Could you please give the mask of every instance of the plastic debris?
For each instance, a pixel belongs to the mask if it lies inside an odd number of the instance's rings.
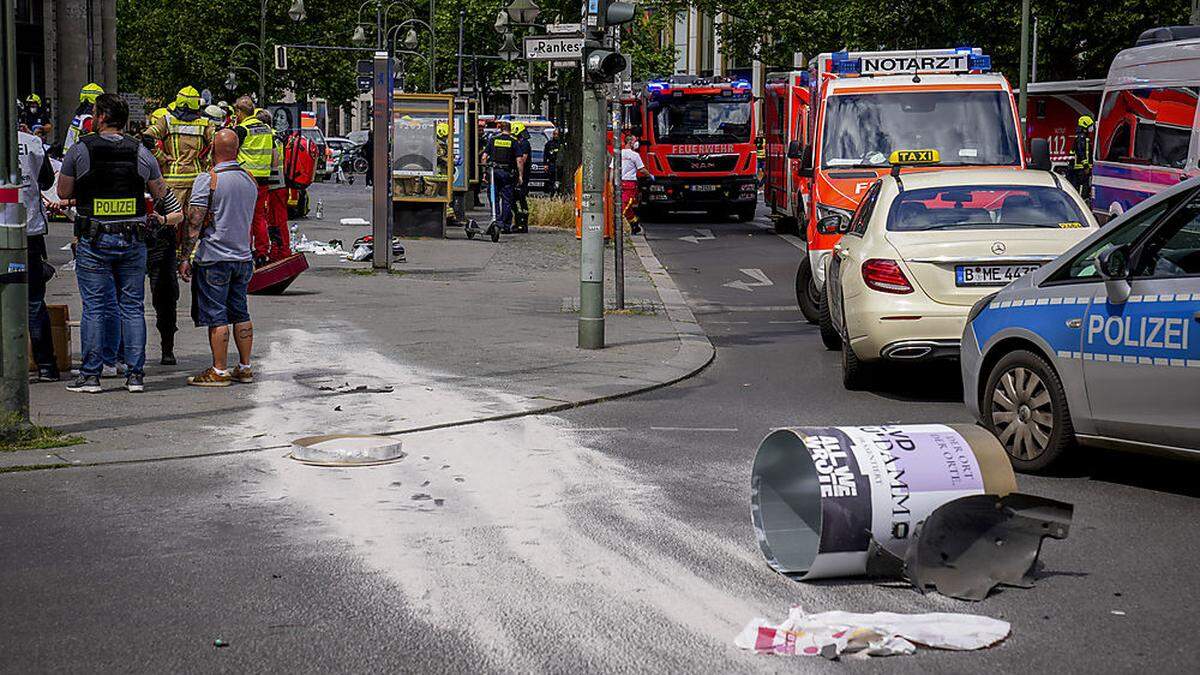
[[[349,393],[390,393],[394,392],[394,387],[389,385],[381,387],[371,387],[367,385],[363,385],[351,386],[348,382],[336,387],[327,385],[323,385],[318,388],[319,390],[338,394]]]
[[[323,219],[323,203],[322,199],[318,198],[315,210],[315,216],[317,220]]]
[[[343,226],[370,226],[372,223],[362,218],[355,217],[351,218],[344,218],[339,221],[339,224]]]
[[[221,648],[228,647],[230,643],[219,638],[213,639],[212,645],[216,648]]]
[[[406,455],[402,451],[402,441],[393,438],[369,435],[323,435],[301,438],[293,441],[290,457],[306,464],[317,466],[371,466],[401,460]]]
[[[310,253],[316,255],[345,255],[341,241],[335,239],[325,242],[314,240],[309,240],[306,236],[302,235],[300,241],[293,246],[294,252]]]
[[[902,614],[886,612],[864,614],[836,611],[808,614],[799,606],[792,606],[786,620],[776,625],[763,618],[754,618],[733,641],[739,648],[766,654],[816,656],[835,659],[843,655],[852,655],[860,657],[910,655],[915,653],[918,645],[930,648],[961,651],[984,649],[1002,641],[1010,634],[1010,623],[978,615],[946,613]]]
[[[369,260],[373,255],[374,240],[373,235],[365,235],[355,240],[352,246],[351,253],[345,254],[347,259],[358,262]],[[392,237],[392,257],[394,262],[406,262],[406,251],[399,237]]]

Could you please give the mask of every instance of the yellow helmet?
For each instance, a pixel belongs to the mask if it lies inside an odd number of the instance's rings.
[[[193,110],[199,110],[200,106],[200,94],[193,86],[184,86],[177,92],[177,96],[175,103],[177,108]]]
[[[449,127],[448,123],[444,122],[438,122],[436,126],[436,133],[438,138],[446,138],[449,134]]]
[[[1084,128],[1090,127],[1094,125],[1094,119],[1088,115],[1084,115],[1078,118],[1078,126]]]
[[[510,133],[515,136],[521,134],[526,128],[525,124],[521,122],[512,122],[510,126]]]
[[[31,93],[26,99],[26,104],[35,104],[40,105],[42,101],[41,100],[40,96],[35,93]]]
[[[105,90],[98,84],[93,82],[85,85],[81,88],[80,95],[80,101],[81,103],[85,102],[94,104],[98,96],[104,94]]]

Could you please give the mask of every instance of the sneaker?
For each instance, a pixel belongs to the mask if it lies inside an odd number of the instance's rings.
[[[116,371],[118,376],[126,376],[129,372],[129,368],[127,364],[123,362],[118,361],[115,366]]]
[[[104,365],[100,377],[105,378],[114,378],[118,376],[118,369],[116,365]]]
[[[69,391],[84,393],[100,393],[102,390],[99,377],[94,375],[81,375],[65,388]]]
[[[144,375],[141,373],[129,373],[126,379],[126,389],[131,393],[140,393],[145,391],[144,380]]]
[[[187,384],[192,386],[213,387],[225,387],[232,385],[232,377],[228,372],[223,375],[216,372],[216,370],[210,367],[201,373],[187,378]]]
[[[630,230],[632,235],[638,235],[642,233],[642,229],[640,225],[636,223],[630,223]]]
[[[39,366],[38,370],[37,381],[40,382],[56,382],[61,380],[61,375],[59,371],[56,367]]]
[[[244,367],[239,364],[231,372],[230,376],[233,381],[238,383],[249,384],[253,382],[253,371],[251,366],[246,366]]]
[[[164,351],[162,355],[160,360],[160,364],[166,366],[172,366],[177,365],[177,361],[172,351]]]

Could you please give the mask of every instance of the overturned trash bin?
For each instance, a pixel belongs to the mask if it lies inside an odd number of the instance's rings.
[[[402,441],[388,437],[372,435],[320,435],[296,439],[288,456],[305,464],[325,467],[372,466],[398,461],[406,455],[401,451]]]
[[[1015,477],[1004,449],[990,432],[973,425],[885,425],[846,427],[800,427],[775,430],[761,442],[752,470],[752,518],[758,542],[767,562],[779,572],[807,580],[835,576],[865,576],[871,551],[879,546],[897,558],[904,559],[917,525],[943,504],[964,496],[987,494],[1003,496],[1016,491]]]

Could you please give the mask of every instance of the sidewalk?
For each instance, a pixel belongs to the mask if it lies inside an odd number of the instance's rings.
[[[539,230],[503,237],[499,245],[453,232],[448,240],[405,240],[408,262],[395,264],[392,274],[372,273],[368,263],[350,263],[337,256],[308,255],[311,267],[281,296],[252,296],[257,384],[215,389],[188,387],[184,378],[209,364],[204,330],[191,327],[187,287],[179,303],[178,367],[159,367],[158,339],[148,303],[147,393],[127,394],[120,379],[103,380],[107,391],[96,396],[66,392],[65,383],[31,385],[32,417],[37,423],[86,437],[89,443],[55,451],[0,452],[0,469],[132,461],[286,447],[293,438],[322,433],[398,433],[566,408],[664,385],[691,375],[712,361],[713,349],[673,284],[640,237],[626,251],[626,312],[607,315],[607,349],[577,350],[578,244],[571,231]],[[299,231],[312,240],[340,239],[346,247],[370,228],[338,225],[343,217],[370,217],[369,193],[362,187],[322,184],[311,191],[323,204],[324,218],[299,220]],[[74,321],[81,316],[74,272],[61,270],[48,287],[48,303],[68,303]],[[473,405],[443,410],[428,393],[441,387],[480,392]],[[68,261],[68,225],[55,222],[47,242],[56,267]],[[611,246],[606,263],[606,299],[613,299]],[[78,330],[71,336],[78,363]]]

